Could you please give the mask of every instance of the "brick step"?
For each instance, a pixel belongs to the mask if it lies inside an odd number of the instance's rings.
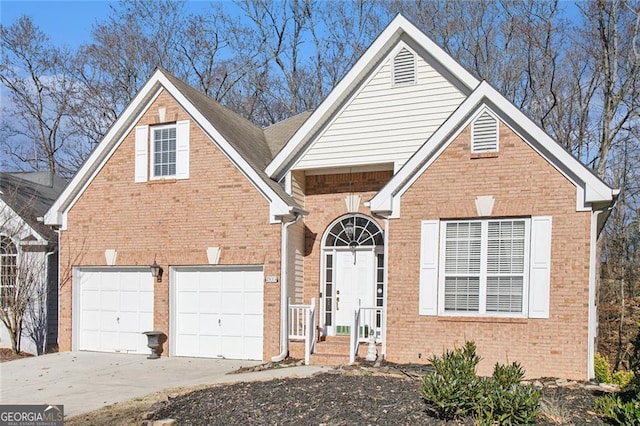
[[[334,366],[345,365],[349,364],[349,355],[341,353],[340,354],[322,353],[313,353],[310,360],[311,365],[322,366]]]

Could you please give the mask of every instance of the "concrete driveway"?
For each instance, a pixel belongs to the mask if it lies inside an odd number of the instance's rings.
[[[200,358],[164,357],[154,360],[148,360],[145,355],[137,355],[84,352],[64,352],[0,363],[0,404],[63,404],[65,416],[70,417],[97,409],[118,402],[124,401],[166,389],[207,384],[228,383],[294,376],[308,376],[324,369],[320,367],[303,366],[240,374],[226,375],[237,368],[257,365],[261,362]]]

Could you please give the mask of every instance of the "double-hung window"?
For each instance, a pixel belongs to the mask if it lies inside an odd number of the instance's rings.
[[[176,148],[176,125],[166,125],[152,128],[152,153],[153,163],[152,165],[153,177],[158,178],[176,177],[176,161],[177,157]]]
[[[526,314],[529,238],[530,219],[514,219],[451,221],[442,222],[441,261],[441,278],[440,283],[442,299],[441,309],[442,313],[506,316],[517,316]]]
[[[146,182],[150,179],[160,180],[165,179],[171,180],[188,179],[190,172],[190,157],[189,153],[190,139],[190,120],[182,120],[171,124],[155,125],[140,125],[135,128],[135,165],[134,170],[135,182]]]

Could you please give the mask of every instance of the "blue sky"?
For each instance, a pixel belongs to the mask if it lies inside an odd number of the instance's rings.
[[[53,44],[59,46],[65,45],[74,48],[81,44],[88,43],[91,39],[91,29],[94,24],[104,19],[110,12],[110,4],[116,5],[118,1],[84,0],[0,0],[0,24],[5,25],[10,25],[19,17],[26,14],[31,16],[35,23],[45,34],[49,36]],[[209,9],[212,2],[208,0],[190,0],[187,7],[195,12]],[[562,6],[566,11],[568,18],[576,18],[576,6],[571,1],[562,1]],[[235,7],[231,2],[227,0],[230,7]]]
[[[60,46],[64,45],[74,48],[81,44],[88,43],[91,39],[91,30],[94,24],[102,20],[110,14],[110,5],[117,5],[118,1],[82,0],[73,1],[45,0],[0,0],[0,22],[6,26],[10,25],[18,18],[23,15],[29,15],[37,26],[49,37],[54,45]],[[188,3],[188,7],[194,11],[205,10],[210,7],[211,1],[195,0]]]

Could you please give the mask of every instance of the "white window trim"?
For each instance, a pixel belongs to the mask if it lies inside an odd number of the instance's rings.
[[[477,317],[500,318],[527,318],[529,306],[530,275],[531,218],[483,219],[468,220],[468,222],[482,222],[480,282],[479,299],[479,308],[478,312],[461,311],[445,311],[445,261],[446,241],[446,227],[447,223],[454,223],[465,222],[465,220],[446,220],[440,221],[439,262],[438,268],[439,272],[438,285],[438,315],[449,317]],[[525,220],[525,226],[524,278],[523,281],[522,312],[486,312],[487,258],[488,222],[503,221],[514,221],[517,220]]]
[[[153,126],[149,126],[149,154],[150,158],[149,165],[149,174],[150,180],[157,180],[176,179],[178,170],[178,160],[177,156],[178,146],[178,132],[177,123],[168,124]],[[176,156],[176,171],[174,174],[170,175],[159,176],[155,175],[155,140],[154,136],[156,130],[171,129],[169,128],[174,128],[176,132],[176,150],[175,148]]]

